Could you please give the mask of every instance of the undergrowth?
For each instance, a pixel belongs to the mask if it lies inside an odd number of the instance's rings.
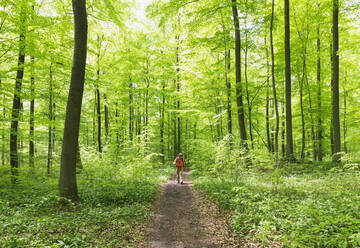
[[[272,246],[272,244],[279,244],[283,247],[360,247],[360,174],[357,169],[345,170],[346,166],[340,167],[330,163],[321,164],[291,164],[276,170],[259,170],[255,168],[242,171],[237,181],[231,176],[209,176],[206,172],[198,170],[193,173],[196,187],[206,192],[210,198],[218,202],[223,209],[230,210],[232,214],[231,224],[239,237],[251,240],[266,246]]]
[[[82,157],[84,168],[78,176],[78,183],[80,202],[63,205],[59,204],[58,190],[57,167],[53,168],[52,177],[44,176],[45,172],[37,168],[32,170],[26,167],[20,170],[19,182],[15,185],[11,185],[8,166],[0,168],[0,247],[136,247],[136,243],[142,238],[137,230],[147,217],[150,211],[150,205],[157,192],[157,185],[168,178],[170,171],[159,164],[154,164],[149,157],[126,159],[118,159],[117,163],[106,157],[100,159],[97,153],[90,152],[83,152]]]

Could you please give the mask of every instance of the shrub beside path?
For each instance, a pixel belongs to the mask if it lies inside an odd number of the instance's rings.
[[[150,248],[184,248],[239,247],[244,247],[236,238],[227,222],[226,218],[222,215],[216,205],[208,200],[202,193],[194,189],[192,183],[189,179],[190,171],[184,171],[184,184],[178,184],[174,178],[160,186],[160,192],[154,205],[154,214],[151,221],[146,229],[147,234],[145,240],[137,246],[139,247]]]

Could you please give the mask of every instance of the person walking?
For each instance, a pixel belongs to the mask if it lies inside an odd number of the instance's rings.
[[[185,162],[182,156],[182,153],[179,153],[177,158],[175,158],[174,163],[174,164],[176,167],[177,178],[177,182],[183,184],[183,179],[182,181],[183,174],[183,170],[185,163]]]

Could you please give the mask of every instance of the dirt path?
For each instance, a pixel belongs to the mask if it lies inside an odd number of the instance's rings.
[[[214,204],[210,202],[198,191],[194,189],[191,181],[189,181],[189,172],[184,171],[184,184],[178,184],[174,179],[162,185],[159,196],[155,204],[155,213],[153,220],[148,229],[148,236],[145,243],[138,247],[159,248],[185,248],[240,247],[227,224],[225,219],[221,216],[219,211]]]

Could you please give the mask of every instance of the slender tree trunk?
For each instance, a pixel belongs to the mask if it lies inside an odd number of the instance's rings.
[[[29,134],[29,166],[33,168],[34,166],[34,118],[35,98],[35,88],[34,84],[35,80],[34,75],[34,56],[32,56],[31,59],[31,76],[30,83],[31,83],[30,87],[31,95],[30,106],[30,110],[29,129],[30,127]]]
[[[136,102],[137,106],[136,111],[137,109],[136,114],[137,124],[136,122],[137,127],[136,129],[137,131],[138,141],[140,141],[142,128],[142,122],[141,117],[142,119],[141,104],[139,98],[137,98]],[[140,100],[142,98],[141,94],[140,96]]]
[[[248,13],[247,6],[248,2],[249,1],[245,0],[245,32],[246,30],[245,37],[245,56],[244,61],[245,59],[244,71],[245,83],[246,97],[248,109],[248,117],[249,127],[249,131],[251,146],[252,150],[254,148],[253,143],[252,123],[252,107],[250,101],[250,97],[248,83],[248,37],[247,25]]]
[[[275,144],[274,140],[274,136],[275,130],[273,126],[271,126],[270,138],[271,144],[271,152],[274,153],[275,151],[274,142]],[[275,110],[274,112],[273,100],[270,95],[269,99],[269,103],[271,111],[271,119],[273,119],[275,114],[274,115]]]
[[[225,81],[227,89],[227,125],[228,133],[230,136],[230,143],[233,143],[231,142],[232,138],[232,118],[231,99],[231,83],[228,77],[228,73],[230,70],[230,49],[228,50],[228,54],[225,47]],[[226,55],[227,53],[227,57]]]
[[[188,158],[189,157],[188,154],[189,156],[188,143],[189,139],[188,134],[188,121],[189,123],[188,119],[186,119],[185,128],[185,134],[186,142],[184,142],[185,148],[185,154]]]
[[[285,121],[285,110],[284,105],[285,105],[283,101],[281,101],[281,151],[282,157],[285,157],[286,153],[286,136],[285,132],[286,128]]]
[[[178,149],[177,140],[177,129],[176,116],[177,115],[173,114],[173,152],[174,152],[173,156],[176,157],[179,152],[177,149]]]
[[[345,86],[346,80],[346,78],[345,78],[343,86],[343,90],[344,100],[343,99],[344,108],[343,125],[344,144],[344,151],[345,153],[349,152],[347,150],[346,138],[347,132],[346,120],[347,114],[347,94]]]
[[[285,76],[286,82],[285,87],[286,109],[286,151],[287,159],[290,161],[294,161],[295,159],[293,152],[293,142],[292,125],[292,121],[291,98],[291,67],[290,44],[290,32],[289,9],[289,0],[284,0],[284,5],[285,5],[284,9],[285,15],[284,14],[285,24]]]
[[[99,153],[102,153],[101,134],[101,100],[99,88],[100,80],[100,60],[101,44],[99,36],[97,36],[98,45],[97,62],[97,67],[98,65],[97,72],[96,93],[97,103],[97,121],[98,123],[97,128],[98,126],[97,137],[98,149]]]
[[[179,53],[180,37],[178,34],[176,38],[178,44],[176,50],[176,62],[177,80],[177,92],[178,94],[177,107],[178,112],[180,109],[180,69],[179,62],[180,64]],[[177,151],[180,152],[181,152],[181,119],[179,113],[177,115]]]
[[[223,15],[221,15],[222,26],[223,30],[224,51],[224,67],[225,83],[227,91],[227,129],[230,140],[230,146],[231,148],[232,140],[232,118],[231,99],[231,82],[229,79],[228,75],[230,71],[231,62],[230,57],[230,49],[228,49],[227,40],[227,30],[226,30],[224,22]]]
[[[313,148],[313,161],[317,160],[316,159],[316,153],[317,155],[316,148],[316,144],[315,131],[315,127],[313,115],[312,101],[311,94],[311,90],[310,88],[308,79],[307,74],[307,69],[306,72],[305,77],[305,81],[307,88],[308,92],[309,104],[310,122],[311,126],[311,136]]]
[[[52,134],[52,149],[54,154],[55,152],[56,146],[55,148],[56,142],[56,127],[55,123],[56,117],[56,105],[54,97],[54,93],[53,95],[53,122],[52,127],[53,125],[52,129],[53,127]]]
[[[133,141],[134,125],[134,115],[133,98],[133,91],[132,80],[130,76],[129,87],[129,137],[130,141]]]
[[[270,24],[270,40],[271,60],[271,69],[272,85],[274,104],[276,120],[274,143],[274,147],[276,164],[278,163],[279,155],[278,135],[279,131],[279,118],[278,103],[276,86],[275,73],[275,60],[274,56],[273,35],[273,28],[274,14],[274,10],[275,0],[272,0],[272,8]]]
[[[271,147],[270,129],[269,112],[269,82],[267,82],[268,86],[266,92],[266,125],[267,141],[267,147],[269,152],[272,152]]]
[[[303,68],[301,80],[299,80],[300,106],[301,115],[302,131],[302,141],[301,152],[300,154],[301,160],[304,160],[305,156],[305,144],[306,140],[305,133],[305,120],[304,116],[303,99],[303,89],[305,74],[306,62],[305,51],[303,51]]]
[[[245,127],[244,108],[242,97],[241,76],[241,46],[240,27],[239,23],[237,5],[236,0],[232,0],[232,9],[234,22],[235,34],[235,47],[236,69],[236,96],[238,111],[238,117],[239,127],[241,142],[245,149],[248,149],[247,142],[247,136]]]
[[[145,101],[145,126],[146,130],[148,128],[149,112],[149,94],[150,80],[148,75],[149,73],[149,62],[147,59],[146,68],[147,66],[146,79],[146,84]]]
[[[108,95],[104,94],[104,118],[105,132],[106,140],[107,140],[109,133],[109,119],[108,114],[109,116],[108,111],[107,100],[107,96]]]
[[[96,90],[97,98],[97,113],[98,127],[97,136],[98,150],[101,154],[102,152],[101,135],[101,111],[100,96],[100,92],[98,86]],[[99,75],[99,70],[98,73]]]
[[[5,165],[5,130],[6,129],[2,128],[2,155],[1,159],[2,161],[2,165]],[[4,122],[6,120],[6,116],[5,99],[5,94],[3,93],[2,98],[3,109],[3,113],[2,118]],[[0,77],[0,79],[0,87],[2,82],[1,79]],[[1,91],[3,92],[4,92],[5,91]]]
[[[339,12],[338,5],[338,0],[333,0],[333,42],[332,65],[332,73],[333,77],[332,86],[332,115],[333,123],[334,147],[334,151],[333,162],[340,162],[341,158],[340,151],[341,153],[341,147],[340,126],[339,103],[339,57],[338,53],[339,47],[338,22],[338,16]]]
[[[53,128],[52,130],[53,122],[53,82],[52,61],[51,63],[50,68],[50,72],[49,91],[49,116],[48,135],[48,149],[47,168],[47,173],[49,177],[52,163],[52,151],[53,153],[52,144],[52,134]]]
[[[193,131],[194,133],[193,134],[194,136],[194,140],[198,139],[197,138],[197,122],[194,123],[194,127]]]
[[[161,150],[162,162],[164,165],[165,161],[165,152],[164,135],[164,128],[165,122],[164,124],[165,112],[165,101],[166,103],[165,96],[165,82],[163,79],[162,86],[162,103],[160,109],[160,116],[161,120],[160,127],[160,134]]]
[[[266,90],[266,125],[267,143],[267,147],[269,152],[272,152],[271,149],[270,127],[269,112],[269,105],[270,101],[269,94],[269,90],[270,84],[269,86],[270,73],[269,54],[268,48],[267,46],[267,42],[266,35],[264,39],[265,44],[266,60],[267,75],[266,84],[267,85]]]
[[[321,91],[322,87],[321,82],[321,50],[320,31],[320,27],[318,24],[317,31],[317,51],[318,55],[317,64],[317,78],[318,88],[317,99],[318,107],[317,105],[318,110],[317,131],[317,140],[318,144],[317,151],[317,155],[318,161],[322,161],[323,154],[322,147],[322,113],[321,108],[322,110]]]
[[[173,153],[171,149],[171,113],[168,112],[167,115],[167,149],[168,159],[170,162],[173,158]]]
[[[22,6],[21,15],[19,46],[19,51],[17,71],[15,86],[13,100],[12,112],[11,117],[10,142],[10,160],[12,179],[12,184],[17,182],[19,163],[18,148],[18,128],[19,116],[21,104],[21,99],[20,99],[22,83],[24,74],[25,50],[25,5],[24,1],[21,2]]]
[[[331,118],[330,134],[330,139],[331,143],[330,141],[331,147],[331,153],[333,157],[335,152],[334,145],[334,139],[333,124],[332,125],[333,121]]]
[[[120,141],[119,128],[120,130],[119,123],[119,117],[118,102],[115,102],[115,115],[116,131],[116,143],[118,147],[119,145]]]
[[[94,93],[94,97],[93,114],[92,132],[93,136],[93,143],[95,146],[96,142],[96,114],[97,98],[97,93],[95,89]]]
[[[253,146],[253,142],[252,123],[252,109],[250,101],[250,96],[248,86],[248,76],[247,72],[248,62],[248,35],[246,32],[245,39],[245,64],[244,71],[246,91],[246,96],[248,108],[248,115],[249,127],[249,131],[251,146],[252,150],[254,148]],[[245,28],[247,28],[246,26]]]
[[[75,24],[74,25],[75,30],[73,63],[68,101],[66,111],[64,134],[62,148],[61,163],[59,185],[60,196],[76,201],[78,199],[78,195],[76,179],[76,168],[78,145],[79,128],[84,85],[86,61],[87,49],[87,29],[88,31],[86,8],[86,0],[72,0]]]

